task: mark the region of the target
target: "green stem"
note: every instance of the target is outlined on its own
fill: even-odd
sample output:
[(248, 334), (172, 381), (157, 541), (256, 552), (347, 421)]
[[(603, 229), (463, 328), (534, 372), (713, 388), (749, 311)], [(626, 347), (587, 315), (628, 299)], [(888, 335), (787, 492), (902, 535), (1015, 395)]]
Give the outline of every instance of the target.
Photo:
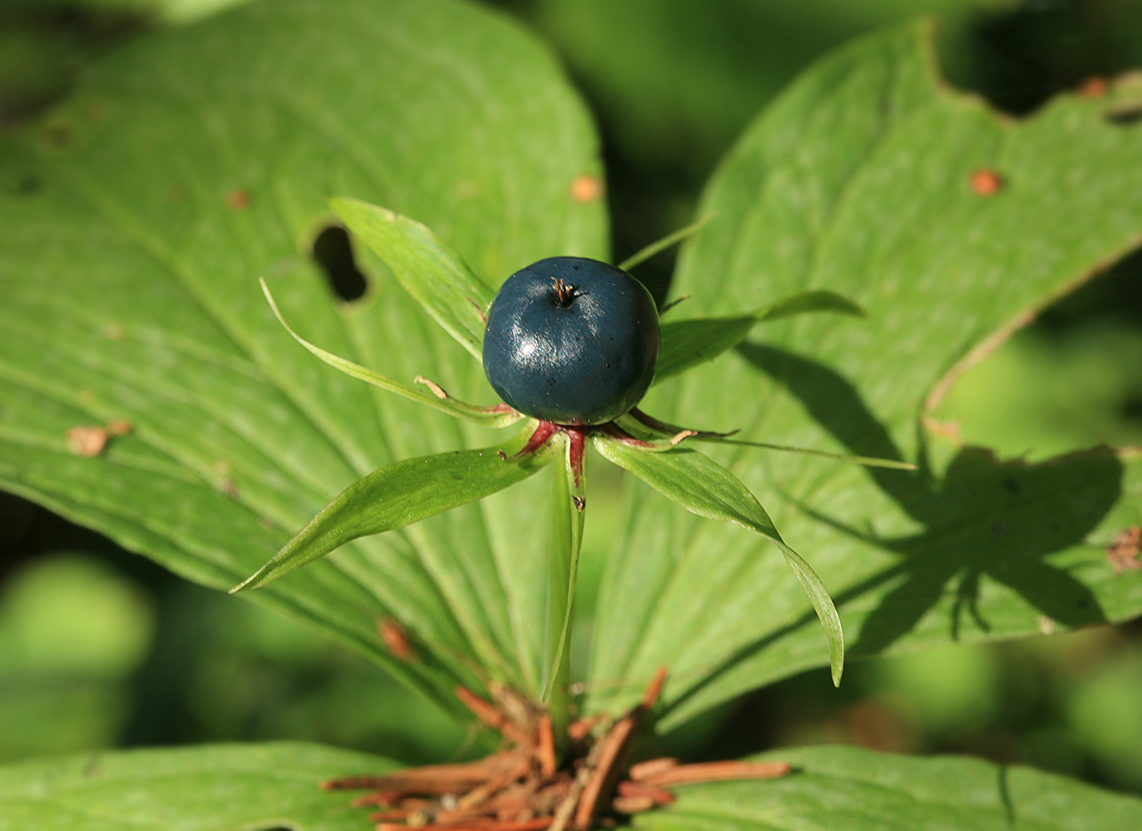
[(554, 491), (554, 534), (551, 581), (551, 606), (548, 620), (550, 669), (544, 694), (557, 742), (563, 742), (571, 717), (570, 678), (570, 650), (573, 628), (574, 599), (579, 555), (581, 546), (585, 500), (585, 436), (580, 432), (569, 430), (562, 434), (565, 465), (555, 465), (556, 479)]

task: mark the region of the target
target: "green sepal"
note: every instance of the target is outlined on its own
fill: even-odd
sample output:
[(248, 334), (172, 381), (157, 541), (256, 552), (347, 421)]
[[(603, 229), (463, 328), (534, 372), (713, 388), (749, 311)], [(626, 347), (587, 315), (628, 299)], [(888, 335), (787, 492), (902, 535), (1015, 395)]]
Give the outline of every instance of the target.
[(473, 274), (457, 253), (447, 246), (425, 225), (387, 209), (351, 198), (335, 198), (330, 201), (331, 207), (347, 228), (369, 247), (387, 266), (409, 294), (420, 303), (431, 316), (478, 360), (482, 360), (482, 346), (485, 323), (483, 316), (494, 298), (494, 291)]
[(715, 214), (708, 214), (698, 220), (648, 245), (623, 261), (617, 267), (628, 272), (638, 265), (673, 245), (678, 244), (696, 233), (705, 225), (714, 218)]
[(723, 433), (691, 429), (665, 423), (641, 413), (635, 415), (636, 410), (619, 417), (615, 422), (617, 426), (637, 440), (645, 442), (645, 449), (652, 451), (667, 451), (684, 441), (706, 441), (809, 455), (871, 467), (901, 470), (918, 470), (918, 465), (904, 461), (836, 453), (826, 451), (733, 438), (736, 433)]
[(830, 312), (864, 317), (866, 313), (861, 306), (837, 293), (823, 290), (813, 290), (796, 293), (747, 315), (703, 318), (664, 322), (661, 327), (661, 344), (654, 384), (702, 363), (709, 361), (743, 341), (756, 324), (812, 312)]
[[(518, 421), (524, 416), (502, 404), (492, 407), (477, 407), (452, 398), (434, 385), (426, 385), (426, 389), (415, 387), (393, 380), (360, 365), (335, 355), (313, 344), (300, 336), (284, 319), (264, 279), (260, 282), (266, 298), (278, 321), (296, 341), (324, 362), (350, 376), (448, 414), (491, 427), (504, 427)], [(429, 392), (425, 389), (439, 390), (441, 394)]]
[(652, 452), (612, 436), (594, 432), (592, 436), (595, 447), (604, 457), (635, 475), (660, 493), (698, 516), (711, 519), (736, 523), (771, 541), (780, 550), (805, 590), (826, 634), (833, 682), (839, 685), (844, 663), (844, 639), (839, 615), (824, 585), (808, 563), (783, 541), (765, 510), (749, 490), (730, 472), (700, 452), (677, 446), (665, 452)]
[(331, 552), (354, 539), (403, 527), (495, 493), (527, 478), (549, 463), (554, 456), (549, 442), (535, 448), (527, 448), (534, 430), (525, 429), (509, 441), (482, 449), (460, 450), (400, 461), (381, 468), (350, 486), (321, 511), (265, 565), (230, 592), (236, 592), (260, 587)]

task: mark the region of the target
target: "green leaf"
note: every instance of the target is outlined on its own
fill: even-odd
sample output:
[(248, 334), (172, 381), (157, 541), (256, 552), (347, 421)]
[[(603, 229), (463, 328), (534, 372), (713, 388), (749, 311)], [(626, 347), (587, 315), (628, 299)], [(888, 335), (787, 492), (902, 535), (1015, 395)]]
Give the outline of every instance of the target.
[(417, 299), (431, 316), (478, 360), (482, 360), (483, 316), (494, 298), (494, 291), (476, 277), (452, 249), (442, 243), (432, 231), (420, 223), (387, 209), (353, 199), (336, 198), (331, 201), (332, 208), (345, 223), (390, 269), (408, 292)]
[(833, 682), (839, 685), (844, 663), (844, 638), (839, 616), (824, 585), (809, 565), (783, 541), (763, 507), (742, 483), (728, 471), (701, 453), (680, 446), (664, 452), (650, 452), (598, 433), (592, 442), (602, 455), (635, 475), (660, 493), (698, 516), (738, 524), (764, 537), (777, 546), (807, 594), (825, 631)]
[(324, 508), (264, 566), (231, 591), (235, 592), (260, 587), (320, 558), (355, 539), (404, 527), (492, 494), (524, 480), (551, 461), (551, 453), (548, 447), (526, 450), (533, 428), (529, 428), (501, 445), (475, 450), (455, 450), (431, 456), (404, 460), (388, 465), (357, 481)]
[[(338, 493), (376, 469), (404, 460), (496, 442), (484, 426), (467, 425), (335, 371), (298, 346), (276, 321), (256, 282), (265, 277), (283, 314), (302, 339), (404, 384), (425, 375), (465, 402), (495, 403), (479, 363), (434, 322), (369, 251), (352, 239), (355, 262), (369, 284), (361, 300), (342, 302), (310, 253), (315, 235), (330, 224), (329, 199), (347, 194), (425, 221), (491, 287), (522, 265), (557, 252), (607, 259), (604, 205), (571, 197), (579, 176), (599, 176), (597, 141), (585, 110), (548, 50), (502, 16), (464, 2), (282, 0), (250, 3), (195, 24), (142, 38), (86, 67), (69, 99), (38, 121), (0, 135), (0, 484), (204, 584), (225, 590), (253, 572)], [(535, 579), (547, 540), (515, 502), (540, 500), (531, 481), (509, 491), (386, 534), (354, 541), (292, 578), (243, 596), (319, 625), (460, 714), (453, 686), (503, 682), (538, 697), (547, 654), (528, 634), (543, 627), (546, 584)], [(130, 421), (131, 433), (112, 438), (103, 454), (85, 458), (68, 451), (69, 429)], [(382, 617), (401, 622), (423, 659), (403, 662), (388, 652), (375, 628)]]
[(175, 831), (209, 828), (218, 831), (243, 831), (287, 826), (298, 831), (357, 831), (366, 825), (363, 809), (353, 806), (347, 792), (320, 790), (320, 782), (345, 776), (388, 772), (397, 765), (382, 757), (302, 743), (223, 745), (167, 750), (140, 750), (121, 752), (97, 752), (0, 766), (0, 831), (84, 829), (88, 831), (126, 831), (143, 828), (160, 828)]
[[(1142, 613), (1142, 583), (1114, 573), (1105, 550), (1120, 530), (1142, 522), (1142, 458), (1104, 448), (1084, 449), (1036, 464), (957, 445), (950, 430), (930, 430), (943, 385), (1042, 307), (1130, 250), (1142, 236), (1142, 170), (1135, 165), (1138, 131), (1105, 116), (1138, 92), (1125, 81), (1102, 99), (1062, 97), (1020, 122), (999, 116), (938, 79), (929, 26), (912, 25), (853, 44), (812, 68), (754, 124), (717, 172), (697, 212), (719, 216), (681, 250), (675, 294), (690, 294), (694, 317), (737, 318), (772, 297), (831, 290), (869, 310), (868, 319), (842, 323), (828, 315), (799, 315), (752, 334), (716, 363), (655, 386), (639, 408), (667, 422), (733, 430), (776, 444), (917, 463), (917, 472), (865, 469), (809, 457), (708, 443), (702, 447), (764, 502), (783, 538), (807, 557), (830, 588), (845, 625), (849, 658), (888, 654), (948, 642), (1016, 637), (1128, 619)], [(629, 523), (617, 540), (600, 593), (587, 709), (616, 710), (636, 702), (639, 683), (664, 664), (671, 670), (660, 726), (667, 730), (745, 691), (824, 663), (814, 616), (784, 569), (755, 546), (696, 518), (676, 515), (657, 495), (630, 494)], [(973, 191), (971, 175), (982, 167), (997, 170), (1004, 185), (990, 197)]]
[(714, 318), (702, 318), (663, 322), (661, 333), (661, 348), (655, 379), (657, 383), (704, 362), (711, 360), (744, 341), (756, 324), (806, 313), (825, 311), (861, 316), (866, 314), (861, 307), (849, 299), (830, 291), (811, 290), (797, 293), (769, 305), (750, 315)]
[[(972, 758), (917, 758), (837, 745), (788, 749), (757, 758), (790, 762), (796, 772), (785, 778), (762, 781), (736, 781), (677, 787), (677, 801), (668, 807), (635, 815), (632, 827), (651, 830), (766, 831), (776, 828), (840, 828), (856, 831), (891, 828), (1069, 831), (1079, 816), (1088, 831), (1120, 831), (1142, 825), (1142, 799), (1111, 793), (1071, 779), (1019, 766), (999, 766)], [(0, 830), (125, 831), (141, 828), (232, 831), (286, 827), (300, 831), (354, 831), (367, 826), (367, 808), (352, 806), (352, 792), (320, 790), (319, 783), (333, 778), (391, 772), (396, 766), (385, 758), (310, 744), (274, 743), (92, 753), (0, 766)]]
[(837, 745), (825, 747), (792, 748), (757, 758), (786, 761), (794, 767), (794, 773), (782, 779), (715, 783), (677, 788), (678, 800), (666, 809), (637, 815), (633, 827), (650, 831), (771, 831), (775, 829), (844, 829), (848, 831), (882, 831), (886, 829), (940, 829), (1069, 831), (1081, 817), (1081, 827), (1095, 831), (1111, 831), (1138, 827), (1142, 820), (1142, 798), (1111, 793), (1071, 779), (1020, 766), (1002, 766), (975, 759), (946, 757), (918, 758)]

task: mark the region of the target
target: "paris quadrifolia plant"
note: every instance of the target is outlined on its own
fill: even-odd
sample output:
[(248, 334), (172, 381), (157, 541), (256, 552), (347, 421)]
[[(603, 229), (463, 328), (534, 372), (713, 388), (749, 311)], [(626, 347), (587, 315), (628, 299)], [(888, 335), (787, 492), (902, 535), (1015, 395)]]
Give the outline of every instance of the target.
[(379, 255), (423, 308), (479, 361), (502, 403), (480, 407), (459, 401), (432, 381), (418, 376), (415, 386), (393, 380), (328, 352), (302, 338), (287, 324), (264, 280), (261, 286), (278, 320), (303, 347), (342, 372), (456, 417), (491, 427), (523, 426), (510, 440), (489, 447), (448, 452), (389, 464), (356, 482), (326, 506), (266, 564), (232, 591), (257, 588), (321, 557), (356, 538), (397, 529), (503, 490), (556, 461), (557, 550), (551, 553), (556, 586), (567, 586), (549, 610), (552, 661), (543, 698), (554, 706), (567, 695), (569, 647), (578, 556), (587, 505), (585, 459), (587, 445), (689, 511), (706, 518), (737, 523), (769, 540), (782, 554), (804, 588), (824, 628), (834, 683), (840, 683), (844, 650), (841, 621), (827, 590), (812, 568), (781, 537), (761, 504), (732, 473), (693, 448), (695, 442), (730, 442), (896, 468), (912, 467), (903, 463), (743, 441), (730, 434), (690, 429), (661, 422), (637, 407), (650, 386), (708, 360), (742, 342), (755, 324), (812, 311), (863, 315), (858, 305), (832, 292), (807, 290), (747, 314), (721, 318), (698, 318), (662, 325), (651, 294), (626, 271), (697, 229), (695, 224), (648, 248), (618, 266), (572, 256), (544, 259), (513, 274), (496, 294), (424, 225), (385, 209), (350, 199), (337, 199), (332, 206), (343, 222)]

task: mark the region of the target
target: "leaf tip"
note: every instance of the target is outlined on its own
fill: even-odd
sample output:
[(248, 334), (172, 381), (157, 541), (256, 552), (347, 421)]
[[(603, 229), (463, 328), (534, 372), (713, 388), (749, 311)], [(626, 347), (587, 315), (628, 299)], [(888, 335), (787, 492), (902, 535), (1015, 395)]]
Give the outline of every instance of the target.
[(254, 574), (247, 578), (240, 583), (227, 590), (227, 593), (231, 595), (235, 595), (251, 589), (255, 587), (254, 581), (258, 574)]
[(839, 688), (844, 670), (845, 654), (844, 634), (838, 616), (835, 636), (829, 638), (830, 666), (832, 682), (835, 688)]
[(278, 575), (272, 575), (268, 572), (270, 563), (267, 564), (255, 572), (240, 583), (229, 589), (227, 593), (233, 595), (259, 588), (275, 579)]

